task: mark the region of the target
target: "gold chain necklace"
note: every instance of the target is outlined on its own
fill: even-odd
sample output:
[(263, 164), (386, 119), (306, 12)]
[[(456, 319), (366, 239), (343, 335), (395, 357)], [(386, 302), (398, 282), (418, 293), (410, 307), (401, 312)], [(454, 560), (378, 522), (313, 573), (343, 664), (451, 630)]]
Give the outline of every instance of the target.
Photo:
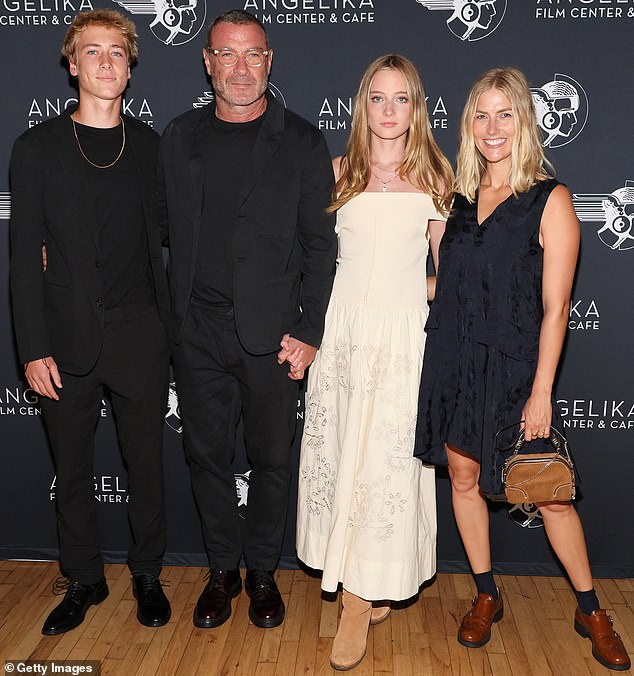
[(116, 158), (110, 164), (104, 165), (98, 165), (93, 162), (87, 157), (82, 148), (78, 137), (75, 120), (71, 115), (74, 134), (78, 147), (82, 156), (89, 164), (98, 169), (106, 169), (115, 165), (121, 157), (124, 151), (126, 140), (124, 119), (120, 117), (122, 129), (122, 146)]

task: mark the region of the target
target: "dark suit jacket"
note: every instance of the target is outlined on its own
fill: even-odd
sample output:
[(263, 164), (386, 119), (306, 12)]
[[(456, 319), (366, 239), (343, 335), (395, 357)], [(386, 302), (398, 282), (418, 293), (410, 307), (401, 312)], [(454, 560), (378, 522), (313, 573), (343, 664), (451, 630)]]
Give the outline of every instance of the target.
[[(332, 286), (337, 246), (334, 215), (325, 212), (332, 195), (333, 172), (325, 139), (319, 130), (269, 97), (261, 128), (253, 149), (249, 170), (245, 176), (239, 199), (233, 244), (233, 265), (234, 311), (238, 336), (245, 349), (254, 354), (266, 354), (278, 349), (281, 336), (285, 333), (314, 346), (319, 346), (323, 332), (324, 318)], [(215, 104), (183, 114), (168, 125), (161, 141), (158, 188), (162, 225), (169, 230), (170, 257), (168, 275), (174, 313), (176, 341), (180, 341), (190, 301), (197, 258), (203, 195), (203, 155)]]
[[(68, 110), (60, 116), (40, 124), (21, 135), (15, 143), (11, 160), (11, 186), (12, 202), (11, 225), (11, 282), (14, 324), (21, 363), (52, 355), (61, 370), (78, 376), (87, 373), (96, 363), (103, 340), (104, 313), (98, 272), (99, 252), (97, 221), (82, 157), (76, 151), (70, 116), (73, 110)], [(132, 149), (143, 188), (142, 196), (149, 253), (157, 303), (165, 325), (169, 323), (168, 295), (157, 215), (154, 183), (160, 137), (146, 125), (124, 115), (126, 128), (126, 145)], [(41, 248), (44, 241), (47, 249), (47, 270), (43, 273)]]

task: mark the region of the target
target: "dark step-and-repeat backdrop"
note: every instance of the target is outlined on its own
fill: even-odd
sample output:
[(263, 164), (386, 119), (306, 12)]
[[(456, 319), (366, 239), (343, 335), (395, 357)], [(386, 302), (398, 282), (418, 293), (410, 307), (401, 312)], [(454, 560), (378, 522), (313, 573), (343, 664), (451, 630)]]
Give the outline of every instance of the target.
[[(634, 577), (634, 451), (634, 287), (632, 269), (634, 258), (634, 78), (632, 74), (634, 0), (247, 0), (233, 5), (212, 0), (84, 0), (0, 0), (2, 123), (0, 130), (0, 302), (2, 306), (0, 325), (0, 558), (56, 559), (55, 475), (36, 394), (27, 388), (17, 361), (12, 331), (8, 277), (10, 200), (8, 167), (12, 142), (23, 130), (56, 115), (77, 97), (59, 51), (67, 26), (76, 12), (104, 6), (118, 9), (137, 22), (140, 56), (124, 101), (125, 112), (161, 132), (170, 119), (188, 109), (207, 105), (213, 95), (200, 57), (208, 24), (221, 12), (238, 6), (257, 15), (267, 28), (275, 54), (270, 89), (279, 100), (323, 129), (333, 155), (342, 153), (350, 128), (352, 97), (365, 66), (378, 55), (394, 51), (410, 57), (420, 69), (427, 90), (430, 119), (437, 141), (450, 159), (455, 157), (460, 113), (471, 83), (483, 70), (500, 65), (515, 65), (525, 72), (533, 88), (547, 154), (572, 192), (582, 231), (582, 249), (570, 313), (568, 337), (557, 390), (565, 424), (583, 479), (578, 507), (584, 521), (594, 573), (598, 576)], [(169, 523), (167, 563), (205, 565), (202, 540), (183, 452), (177, 393), (172, 386), (165, 418), (165, 449)], [(123, 561), (130, 540), (126, 516), (127, 486), (108, 400), (104, 400), (98, 427), (94, 497), (99, 503), (104, 548), (112, 561)], [(492, 542), (497, 571), (520, 574), (560, 574), (537, 512), (526, 506), (497, 506), (492, 516)], [(447, 475), (438, 471), (439, 571), (467, 571), (466, 560), (453, 521)], [(243, 511), (248, 499), (249, 467), (241, 444), (236, 457), (236, 497)], [(282, 566), (295, 566), (294, 529), (296, 493), (291, 494)], [(304, 407), (302, 394), (297, 407), (297, 431), (301, 433)]]

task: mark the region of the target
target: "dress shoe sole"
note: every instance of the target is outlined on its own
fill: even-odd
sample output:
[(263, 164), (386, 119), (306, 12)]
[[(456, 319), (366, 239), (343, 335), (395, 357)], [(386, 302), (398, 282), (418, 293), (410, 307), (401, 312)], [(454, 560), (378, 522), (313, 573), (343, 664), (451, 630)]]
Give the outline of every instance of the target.
[(205, 629), (218, 627), (225, 623), (230, 618), (232, 610), (231, 605), (231, 599), (237, 597), (240, 593), (242, 589), (242, 583), (240, 579), (231, 589), (228, 602), (225, 609), (222, 614), (215, 618), (207, 618), (198, 616), (197, 612), (197, 608), (195, 608), (193, 616), (193, 623), (195, 627)]
[[(471, 648), (477, 648), (481, 647), (485, 645), (490, 641), (491, 635), (491, 629), (481, 641), (477, 642), (471, 642), (461, 639), (459, 632), (457, 639), (460, 644), (466, 647)], [(499, 622), (503, 618), (504, 610), (502, 607), (493, 617), (492, 624)]]
[[(596, 652), (595, 651), (594, 642), (592, 642), (592, 656), (601, 664), (610, 670), (623, 671), (630, 669), (631, 665), (631, 662), (625, 663), (621, 665), (616, 665), (607, 661)], [(587, 638), (592, 641), (591, 634), (585, 627), (575, 620), (574, 623), (574, 630), (583, 638)]]
[(86, 613), (89, 607), (93, 605), (99, 605), (108, 597), (109, 593), (107, 585), (104, 590), (98, 595), (95, 598), (86, 609), (84, 613), (78, 621), (69, 626), (62, 628), (56, 628), (48, 629), (45, 627), (42, 628), (41, 633), (47, 636), (51, 636), (63, 634), (76, 628), (82, 624), (85, 618)]
[(169, 621), (171, 617), (171, 607), (164, 618), (157, 618), (149, 620), (142, 617), (140, 613), (137, 610), (137, 619), (142, 626), (150, 627), (154, 628), (159, 627), (166, 625)]
[(256, 614), (251, 605), (249, 607), (249, 617), (252, 623), (256, 626), (264, 629), (277, 627), (283, 623), (285, 615), (285, 607), (282, 601), (280, 609), (276, 615), (270, 618), (261, 618)]
[(331, 659), (330, 661), (330, 665), (334, 670), (339, 671), (347, 671), (352, 669), (359, 665), (362, 661), (366, 654), (365, 649), (360, 658), (353, 663), (347, 664), (339, 664), (335, 662)]

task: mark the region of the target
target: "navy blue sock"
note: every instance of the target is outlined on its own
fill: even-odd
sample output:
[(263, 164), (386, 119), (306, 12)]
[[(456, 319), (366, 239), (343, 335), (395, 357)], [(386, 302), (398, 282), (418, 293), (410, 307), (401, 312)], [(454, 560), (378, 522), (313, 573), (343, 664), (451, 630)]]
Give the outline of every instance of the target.
[(484, 573), (474, 574), (478, 594), (490, 594), (496, 601), (498, 597), (498, 590), (493, 577), (492, 571), (490, 570)]
[(574, 590), (579, 607), (584, 614), (589, 615), (594, 611), (600, 608), (599, 602), (594, 588), (588, 591), (580, 591)]

